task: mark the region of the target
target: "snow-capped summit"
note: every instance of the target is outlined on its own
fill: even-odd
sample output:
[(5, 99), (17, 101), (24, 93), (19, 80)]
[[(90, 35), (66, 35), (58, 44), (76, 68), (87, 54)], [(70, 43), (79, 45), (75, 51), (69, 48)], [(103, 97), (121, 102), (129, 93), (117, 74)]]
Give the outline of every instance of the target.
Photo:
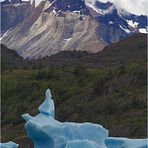
[[(10, 13), (7, 9), (10, 7), (2, 7), (2, 25), (4, 29), (4, 33), (9, 30), (2, 39), (2, 42), (10, 48), (15, 49), (19, 54), (25, 58), (31, 58), (35, 59), (44, 57), (49, 56), (61, 51), (70, 50), (84, 50), (90, 52), (97, 52), (103, 49), (107, 44), (111, 44), (117, 42), (130, 36), (136, 33), (147, 33), (147, 16), (142, 15), (140, 16), (130, 13), (123, 9), (119, 10), (117, 6), (110, 2), (105, 3), (97, 0), (33, 0), (21, 0), (23, 3), (18, 10), (21, 10), (22, 13)], [(9, 22), (14, 22), (6, 28), (5, 27)], [(11, 4), (10, 8), (12, 7), (16, 8), (16, 5)], [(27, 3), (27, 4), (24, 8), (24, 3)], [(17, 21), (21, 18), (24, 18), (19, 21)], [(6, 17), (8, 16), (12, 15), (12, 17)], [(13, 19), (15, 20), (10, 20), (10, 18)], [(14, 15), (18, 14), (18, 16)], [(12, 11), (12, 9), (9, 10)]]
[(135, 33), (148, 33), (147, 24), (147, 16), (141, 15), (139, 16), (126, 11), (127, 10), (117, 8), (117, 6), (110, 2), (106, 2), (106, 3), (96, 0), (96, 1), (89, 0), (85, 0), (86, 7), (89, 9), (91, 15), (97, 20), (99, 24), (97, 34), (102, 37), (103, 40), (110, 44), (111, 43), (116, 42), (120, 40), (128, 37)]
[(120, 12), (119, 9), (113, 3), (109, 2), (104, 3), (97, 0), (97, 1), (92, 2), (92, 0), (86, 0), (86, 4), (89, 8), (90, 7), (100, 15), (98, 15), (96, 17), (99, 22), (104, 23), (107, 25), (109, 25), (113, 26), (117, 28), (118, 27), (125, 31), (127, 33), (141, 32), (142, 33), (148, 33), (147, 26), (147, 16), (142, 15), (138, 16), (130, 13), (123, 9), (120, 9)]

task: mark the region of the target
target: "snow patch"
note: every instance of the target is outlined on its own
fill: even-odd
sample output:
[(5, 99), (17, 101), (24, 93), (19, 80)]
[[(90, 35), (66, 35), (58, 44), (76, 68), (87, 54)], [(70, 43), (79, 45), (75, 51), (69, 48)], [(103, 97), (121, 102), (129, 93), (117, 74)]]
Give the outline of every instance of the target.
[(120, 24), (119, 27), (127, 33), (131, 33), (131, 31), (129, 29), (123, 28)]
[(0, 37), (0, 41), (7, 35), (10, 30), (10, 29), (4, 33), (3, 36)]
[(93, 5), (89, 4), (91, 3), (86, 3), (87, 6), (91, 8), (98, 13), (103, 15), (104, 13), (103, 14), (102, 10), (98, 9)]
[(144, 34), (148, 34), (148, 29), (145, 28), (141, 28), (140, 27), (139, 32)]
[(73, 11), (73, 13), (80, 13), (80, 11)]
[(34, 1), (35, 1), (35, 7), (37, 7), (42, 1), (46, 1), (48, 0), (22, 0), (25, 1), (29, 2), (30, 1), (32, 5)]
[(68, 42), (73, 38), (66, 38), (68, 39), (64, 39), (63, 42), (64, 43), (66, 44)]
[(138, 26), (139, 23), (132, 20), (126, 20), (129, 25), (134, 28)]
[(110, 26), (111, 25), (115, 23), (113, 21), (109, 21)]
[(35, 3), (35, 7), (36, 7), (43, 1), (47, 1), (45, 0), (22, 0), (25, 1), (29, 2), (30, 1), (32, 5), (34, 1)]
[(53, 8), (53, 13), (56, 14), (55, 8), (54, 10)]

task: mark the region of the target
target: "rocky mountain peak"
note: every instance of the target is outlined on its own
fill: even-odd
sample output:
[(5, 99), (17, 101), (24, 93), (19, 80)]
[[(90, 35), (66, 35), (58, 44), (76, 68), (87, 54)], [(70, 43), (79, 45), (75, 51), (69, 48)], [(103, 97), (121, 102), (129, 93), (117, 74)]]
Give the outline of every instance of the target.
[[(15, 49), (22, 57), (27, 58), (40, 58), (45, 56), (49, 56), (61, 51), (70, 50), (78, 50), (92, 52), (97, 52), (103, 49), (107, 44), (111, 44), (117, 42), (134, 34), (139, 32), (143, 33), (147, 32), (146, 28), (147, 24), (147, 16), (139, 16), (129, 13), (124, 10), (119, 12), (115, 5), (110, 2), (104, 3), (97, 1), (92, 3), (88, 0), (82, 1), (84, 0), (40, 0), (36, 4), (37, 0), (33, 0), (31, 3), (27, 2), (29, 7), (23, 11), (26, 17), (22, 19), (22, 21), (9, 31), (5, 35), (2, 39), (2, 42), (10, 48)], [(3, 18), (4, 20), (5, 14)]]

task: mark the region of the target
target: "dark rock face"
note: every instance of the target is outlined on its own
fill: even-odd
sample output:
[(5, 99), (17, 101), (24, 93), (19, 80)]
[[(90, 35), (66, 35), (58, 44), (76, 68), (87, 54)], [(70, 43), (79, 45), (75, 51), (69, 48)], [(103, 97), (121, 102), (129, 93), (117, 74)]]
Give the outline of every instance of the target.
[(104, 3), (103, 3), (99, 1), (96, 1), (95, 3), (97, 7), (103, 9), (101, 10), (106, 10), (112, 6), (114, 5), (110, 2)]
[[(56, 0), (52, 6), (53, 9), (58, 12), (59, 11), (72, 11), (70, 12), (76, 11), (80, 11), (81, 14), (89, 15), (89, 11), (85, 4), (84, 0), (57, 0), (57, 2)], [(52, 3), (54, 0), (48, 0)]]
[[(20, 23), (28, 16), (31, 14), (31, 7), (30, 3), (16, 3), (18, 4), (14, 4), (2, 5), (1, 10), (1, 29), (2, 33), (3, 33), (10, 29), (11, 28), (15, 27), (16, 26)], [(6, 0), (5, 3), (7, 2)]]
[[(86, 8), (84, 1), (85, 0), (57, 0), (54, 4), (56, 10), (60, 10), (65, 11), (69, 10), (70, 11), (79, 11)], [(51, 2), (54, 0), (49, 0)]]

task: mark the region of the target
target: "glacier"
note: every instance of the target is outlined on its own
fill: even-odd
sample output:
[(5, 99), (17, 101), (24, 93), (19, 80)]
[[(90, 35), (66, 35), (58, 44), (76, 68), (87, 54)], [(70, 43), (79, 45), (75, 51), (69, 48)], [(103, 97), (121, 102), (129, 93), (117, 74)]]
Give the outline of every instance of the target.
[(49, 89), (47, 89), (46, 94), (45, 92), (46, 97), (44, 101), (39, 107), (39, 114), (34, 117), (29, 115), (28, 113), (22, 115), (22, 116), (26, 122), (25, 125), (26, 130), (29, 138), (33, 141), (34, 145), (35, 148), (147, 148), (147, 143), (148, 139), (133, 139), (123, 138), (109, 137), (109, 131), (102, 126), (98, 124), (88, 123), (84, 123), (64, 122), (60, 122), (55, 119), (55, 108), (51, 93)]

